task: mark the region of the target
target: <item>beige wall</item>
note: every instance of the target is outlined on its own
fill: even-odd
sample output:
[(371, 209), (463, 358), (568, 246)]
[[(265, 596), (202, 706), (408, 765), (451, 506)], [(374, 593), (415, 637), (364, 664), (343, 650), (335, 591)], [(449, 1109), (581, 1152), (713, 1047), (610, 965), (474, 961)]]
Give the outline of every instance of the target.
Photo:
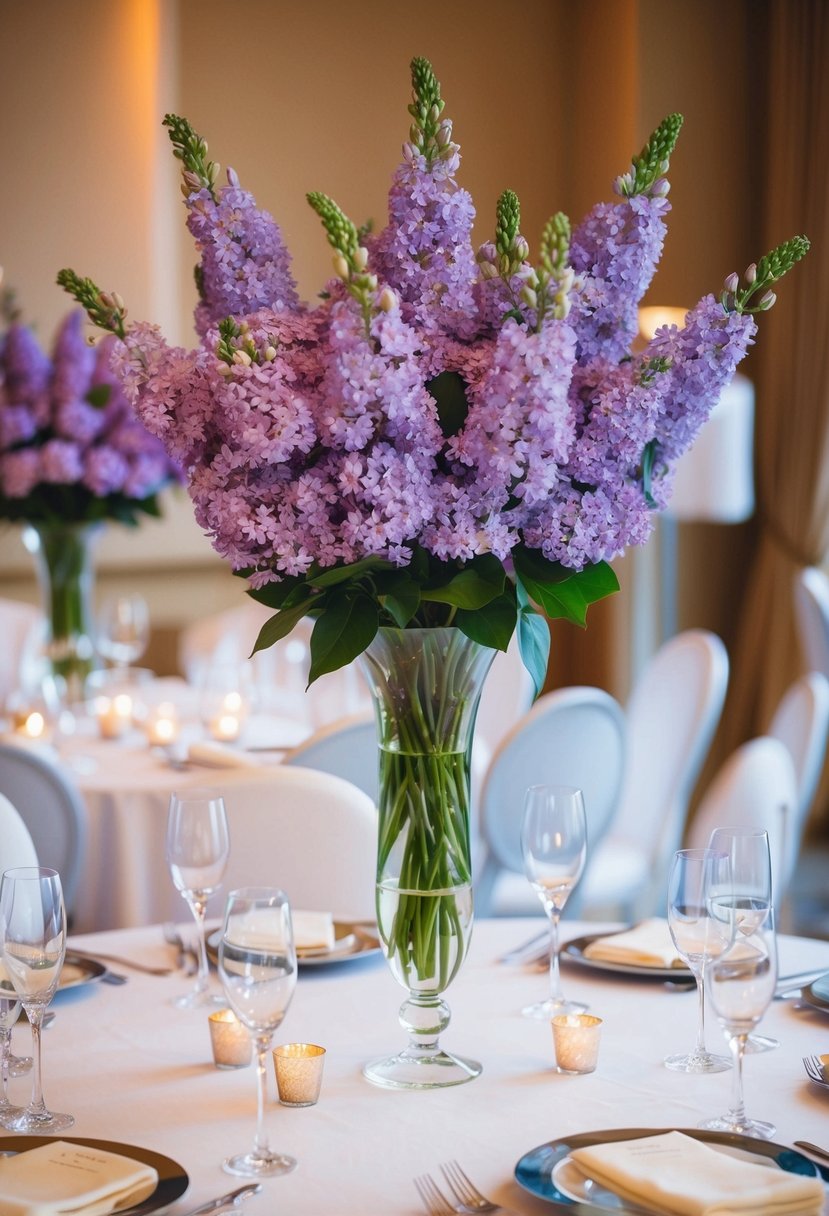
[[(525, 234), (534, 243), (547, 216), (561, 207), (577, 219), (596, 199), (609, 197), (611, 181), (665, 113), (681, 109), (687, 121), (674, 162), (671, 233), (651, 302), (691, 303), (754, 253), (747, 240), (750, 101), (738, 82), (748, 73), (746, 31), (749, 0), (544, 0), (529, 0), (510, 10), (492, 0), (422, 0), (416, 9), (386, 0), (251, 1), (234, 9), (212, 0), (0, 0), (0, 131), (4, 177), (0, 201), (0, 258), (28, 316), (48, 335), (67, 304), (53, 283), (56, 269), (67, 264), (123, 292), (134, 315), (159, 320), (176, 341), (188, 336), (193, 257), (160, 117), (170, 108), (187, 115), (209, 140), (212, 157), (234, 168), (284, 228), (303, 295), (310, 300), (329, 274), (328, 245), (304, 197), (307, 189), (325, 190), (359, 223), (370, 215), (383, 222), (388, 182), (407, 131), (408, 63), (414, 53), (432, 58), (462, 150), (461, 180), (476, 200), (480, 240), (491, 234), (496, 196), (508, 185), (522, 198)], [(239, 598), (240, 589), (196, 531), (186, 504), (173, 509), (164, 530), (147, 525), (136, 535), (112, 528), (99, 556), (104, 588), (136, 565), (156, 618), (170, 627)], [(26, 558), (15, 535), (0, 537), (0, 593), (34, 596)], [(628, 604), (619, 602), (585, 644), (597, 652), (626, 632)], [(580, 653), (571, 630), (560, 649)]]

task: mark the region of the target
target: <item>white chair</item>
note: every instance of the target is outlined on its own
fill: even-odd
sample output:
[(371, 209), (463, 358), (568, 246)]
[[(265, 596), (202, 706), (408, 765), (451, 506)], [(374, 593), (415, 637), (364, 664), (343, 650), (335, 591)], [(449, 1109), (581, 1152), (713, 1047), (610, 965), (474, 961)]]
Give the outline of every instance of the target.
[(809, 567), (799, 571), (795, 581), (795, 610), (801, 646), (809, 669), (820, 672), (829, 679), (829, 579), (822, 569)]
[[(484, 779), (480, 808), (480, 828), (484, 852), (475, 883), (476, 910), (483, 915), (540, 911), (540, 905), (525, 879), (520, 843), (523, 791), (532, 784), (575, 785), (583, 790), (588, 826), (588, 850), (600, 839), (614, 809), (620, 788), (625, 748), (624, 714), (612, 696), (597, 688), (577, 686), (543, 695), (532, 708), (510, 731), (497, 749)], [(505, 871), (523, 876), (519, 882), (507, 881)]]
[(376, 723), (374, 713), (349, 716), (323, 727), (285, 756), (282, 763), (288, 765), (296, 765), (339, 776), (361, 789), (377, 804), (379, 792), (379, 773)]
[(742, 745), (724, 762), (708, 786), (692, 822), (688, 836), (688, 848), (706, 848), (714, 828), (730, 826), (758, 828), (768, 831), (775, 905), (779, 907), (791, 880), (798, 848), (790, 835), (797, 798), (797, 783), (793, 760), (784, 742), (762, 735)]
[(377, 814), (370, 797), (347, 781), (333, 775), (305, 768), (279, 766), (271, 769), (227, 771), (214, 785), (225, 798), (230, 832), (230, 860), (223, 881), (223, 895), (236, 887), (251, 885), (278, 886), (285, 890), (295, 908), (329, 911), (349, 919), (373, 919), (375, 915), (375, 882), (377, 835)]
[(681, 840), (690, 797), (722, 711), (728, 677), (728, 657), (721, 639), (706, 630), (690, 630), (673, 637), (656, 652), (637, 681), (626, 707), (627, 749), (624, 780), (617, 811), (604, 838), (590, 856), (578, 893), (585, 916), (634, 919), (661, 911), (670, 861)]
[(22, 818), (8, 798), (0, 793), (0, 878), (5, 870), (16, 867), (35, 866), (39, 864), (36, 850), (30, 834)]
[(787, 747), (793, 762), (796, 781), (796, 799), (790, 810), (787, 836), (788, 850), (786, 860), (786, 870), (793, 870), (823, 768), (829, 731), (829, 680), (819, 672), (813, 671), (794, 682), (783, 696), (768, 728), (767, 734), (780, 741)]
[(67, 914), (71, 916), (75, 896), (84, 868), (87, 833), (86, 808), (76, 788), (56, 765), (31, 751), (8, 744), (0, 744), (0, 790), (14, 805), (30, 833), (40, 864), (53, 868), (60, 873)]

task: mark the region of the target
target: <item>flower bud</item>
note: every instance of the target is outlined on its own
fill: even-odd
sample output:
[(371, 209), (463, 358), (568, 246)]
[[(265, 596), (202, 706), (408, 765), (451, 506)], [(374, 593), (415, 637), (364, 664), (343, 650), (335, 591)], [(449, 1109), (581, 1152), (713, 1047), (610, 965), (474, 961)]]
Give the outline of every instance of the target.
[(776, 294), (772, 291), (767, 291), (761, 298), (758, 304), (759, 308), (764, 311), (769, 309), (776, 303)]
[(436, 136), (437, 142), (439, 147), (446, 147), (451, 141), (452, 129), (452, 125), (451, 121), (447, 119), (441, 123)]
[(358, 246), (353, 256), (353, 261), (355, 266), (358, 271), (363, 271), (367, 265), (368, 259), (368, 250), (363, 246)]
[(233, 363), (245, 366), (250, 366), (252, 362), (251, 358), (244, 350), (236, 350), (233, 355)]
[(525, 283), (520, 292), (520, 298), (531, 308), (535, 309), (537, 306), (537, 294), (529, 285)]
[(726, 291), (733, 294), (738, 290), (739, 284), (739, 279), (737, 273), (733, 272), (728, 275), (724, 281), (724, 287)]
[(529, 246), (527, 240), (518, 234), (513, 240), (512, 245), (516, 260), (522, 262), (526, 260), (529, 254)]
[(277, 352), (276, 348), (272, 345), (268, 345), (264, 351), (264, 356), (265, 360), (269, 362), (274, 360), (276, 358)]
[(510, 273), (511, 265), (511, 261), (509, 257), (506, 253), (500, 255), (498, 261), (499, 271), (501, 275), (505, 276)]
[(419, 127), (415, 124), (411, 124), (409, 135), (410, 140), (415, 147), (419, 146), (419, 142), (421, 133)]
[(390, 312), (396, 307), (398, 302), (396, 294), (391, 288), (385, 286), (378, 299), (378, 305), (381, 310), (385, 312)]
[(751, 263), (747, 268), (744, 274), (744, 278), (747, 285), (752, 285), (755, 283), (757, 276), (757, 267), (755, 263)]
[(350, 270), (346, 258), (340, 253), (336, 253), (332, 258), (335, 274), (342, 280), (347, 281), (350, 276)]
[(238, 188), (240, 183), (238, 176), (233, 168), (228, 168), (226, 172), (227, 180), (229, 185), (234, 188)]

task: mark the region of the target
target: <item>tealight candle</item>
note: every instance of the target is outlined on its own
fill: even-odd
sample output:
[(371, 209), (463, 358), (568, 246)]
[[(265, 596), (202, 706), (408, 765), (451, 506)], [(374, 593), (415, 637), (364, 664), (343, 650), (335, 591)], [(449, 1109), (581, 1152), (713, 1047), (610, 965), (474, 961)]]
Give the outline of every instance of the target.
[(210, 719), (209, 730), (211, 735), (215, 740), (225, 742), (232, 742), (238, 739), (241, 729), (241, 721), (238, 715), (224, 712)]
[(93, 708), (101, 737), (105, 739), (116, 739), (120, 737), (131, 723), (132, 709), (132, 700), (127, 694), (120, 694), (112, 698), (100, 696), (94, 699)]
[(252, 1055), (252, 1041), (248, 1031), (231, 1010), (225, 1009), (208, 1015), (212, 1049), (215, 1066), (222, 1069), (232, 1069), (249, 1066)]
[(16, 719), (15, 728), (16, 732), (28, 739), (43, 739), (46, 733), (47, 723), (44, 714), (37, 710), (33, 710), (22, 714)]
[(290, 1043), (273, 1048), (273, 1055), (279, 1100), (281, 1104), (294, 1107), (306, 1107), (316, 1103), (320, 1093), (325, 1053), (325, 1048), (310, 1043)]
[(149, 715), (145, 726), (148, 742), (154, 746), (167, 746), (175, 742), (178, 736), (179, 728), (178, 716), (174, 704), (167, 702), (163, 702)]
[(593, 1072), (596, 1068), (602, 1019), (588, 1014), (567, 1014), (555, 1016), (552, 1020), (552, 1028), (558, 1072), (571, 1074), (583, 1074)]

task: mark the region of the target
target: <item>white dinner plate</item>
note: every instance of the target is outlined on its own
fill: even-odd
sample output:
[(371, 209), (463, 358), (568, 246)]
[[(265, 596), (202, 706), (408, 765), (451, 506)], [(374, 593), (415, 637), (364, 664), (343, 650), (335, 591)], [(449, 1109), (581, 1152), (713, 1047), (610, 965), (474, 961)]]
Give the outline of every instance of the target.
[(569, 1159), (572, 1150), (594, 1145), (663, 1134), (672, 1130), (679, 1130), (685, 1135), (743, 1158), (809, 1177), (822, 1177), (818, 1166), (797, 1150), (769, 1142), (748, 1137), (696, 1129), (650, 1128), (610, 1129), (564, 1137), (539, 1146), (523, 1156), (515, 1166), (515, 1177), (519, 1184), (532, 1194), (549, 1202), (555, 1211), (568, 1212), (577, 1203), (579, 1212), (599, 1215), (606, 1212), (625, 1214), (636, 1210), (617, 1195), (584, 1176)]
[(669, 967), (599, 960), (588, 957), (584, 952), (592, 942), (614, 935), (606, 933), (592, 933), (571, 940), (561, 947), (561, 958), (595, 970), (662, 980), (670, 979), (689, 980), (694, 979), (690, 970), (685, 964)]
[[(158, 1183), (153, 1193), (140, 1203), (118, 1211), (118, 1216), (148, 1216), (167, 1207), (184, 1194), (189, 1185), (189, 1177), (182, 1167), (175, 1161), (152, 1150), (116, 1142), (63, 1135), (59, 1138), (68, 1143), (115, 1153), (150, 1166), (158, 1173)], [(0, 1153), (7, 1154), (23, 1152), (55, 1142), (53, 1137), (15, 1135), (0, 1137)]]
[[(297, 959), (299, 967), (323, 966), (351, 961), (378, 953), (381, 947), (376, 928), (369, 924), (334, 920), (335, 946), (330, 950), (297, 950)], [(221, 928), (208, 935), (207, 942), (208, 953), (214, 963), (217, 963), (218, 946), (221, 939)]]

